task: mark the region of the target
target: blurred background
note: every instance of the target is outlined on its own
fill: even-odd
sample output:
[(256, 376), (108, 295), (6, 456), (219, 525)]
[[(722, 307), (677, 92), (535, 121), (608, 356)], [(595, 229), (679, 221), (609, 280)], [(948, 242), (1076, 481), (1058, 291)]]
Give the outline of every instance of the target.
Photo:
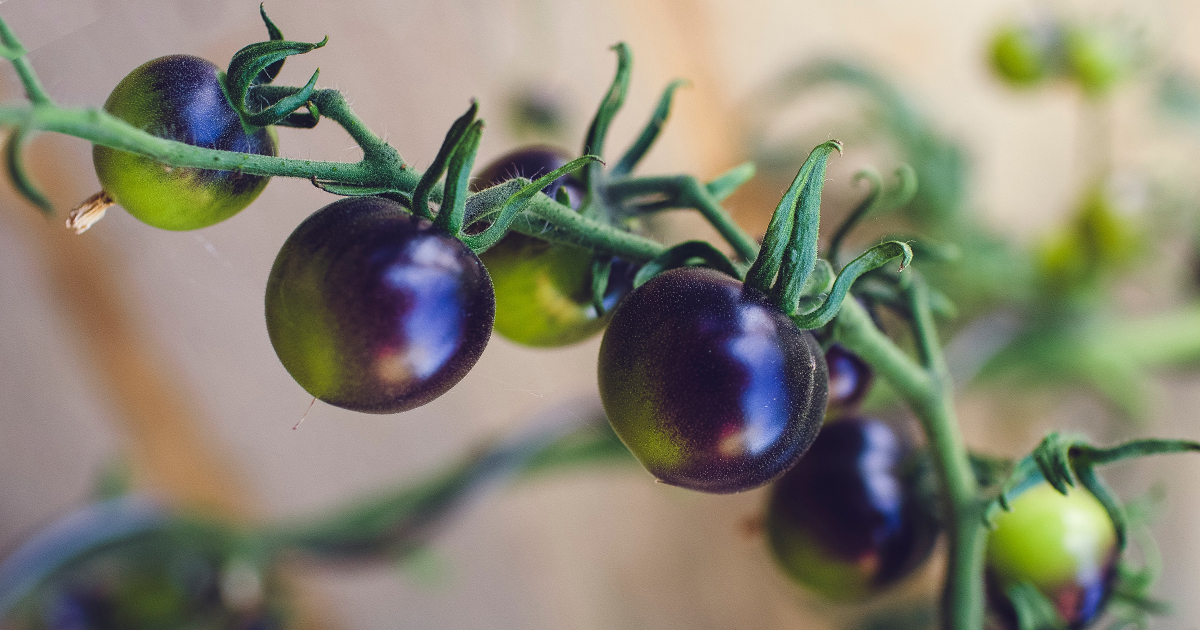
[[(1200, 75), (1200, 5), (1190, 0), (1107, 2), (946, 1), (942, 0), (814, 2), (621, 0), (615, 2), (279, 0), (266, 6), (289, 40), (315, 41), (328, 34), (329, 46), (288, 62), (278, 83), (301, 85), (318, 65), (322, 86), (342, 89), (360, 116), (420, 169), (433, 158), (448, 126), (475, 96), (488, 123), (478, 164), (534, 140), (577, 149), (616, 64), (610, 45), (627, 41), (635, 54), (631, 93), (611, 133), (610, 147), (631, 142), (669, 80), (688, 78), (663, 136), (640, 173), (691, 173), (709, 179), (747, 159), (759, 159), (761, 177), (726, 203), (749, 231), (759, 234), (801, 159), (782, 159), (778, 146), (810, 147), (831, 137), (846, 141), (845, 156), (833, 158), (825, 195), (831, 213), (845, 213), (862, 194), (851, 175), (867, 163), (889, 173), (905, 155), (856, 114), (857, 93), (831, 84), (779, 102), (771, 100), (791, 70), (817, 59), (843, 58), (869, 68), (895, 86), (939, 137), (961, 148), (965, 168), (962, 210), (1021, 247), (1036, 247), (1071, 215), (1096, 172), (1094, 124), (1104, 124), (1107, 164), (1133, 217), (1158, 203), (1168, 213), (1198, 212), (1200, 128), (1163, 108), (1160, 79), (1174, 68)], [(249, 523), (313, 515), (436, 469), (482, 441), (542, 419), (595, 414), (596, 339), (563, 350), (529, 350), (495, 336), (475, 369), (449, 395), (401, 416), (365, 416), (318, 403), (295, 431), (311, 400), (278, 363), (265, 332), (262, 291), (277, 249), (301, 219), (333, 199), (304, 181), (276, 179), (250, 208), (225, 223), (195, 232), (173, 233), (150, 228), (118, 210), (78, 238), (0, 185), (0, 556), (55, 519), (87, 503), (103, 471), (127, 465), (135, 484), (181, 504)], [(291, 568), (288, 575), (301, 625), (314, 628), (840, 628), (857, 622), (862, 611), (828, 604), (796, 588), (776, 568), (753, 526), (766, 495), (704, 496), (656, 484), (640, 469), (616, 466), (543, 477), (493, 493), (451, 520), (427, 553), (404, 565)], [(22, 39), (47, 89), (62, 105), (99, 105), (124, 74), (153, 57), (186, 52), (224, 65), (239, 47), (264, 38), (255, 0), (6, 0), (0, 14)], [(969, 445), (1006, 456), (1026, 453), (1050, 427), (1082, 430), (1103, 443), (1136, 434), (1199, 438), (1200, 373), (1182, 371), (1157, 374), (1142, 424), (1133, 424), (1096, 397), (1070, 389), (999, 402), (988, 391), (964, 393), (960, 410)], [(1003, 24), (1060, 16), (1127, 26), (1141, 47), (1145, 72), (1114, 90), (1102, 108), (1075, 86), (1058, 83), (1017, 91), (989, 68), (989, 42)], [(1168, 560), (1157, 595), (1176, 604), (1176, 615), (1155, 620), (1155, 628), (1195, 628), (1200, 615), (1200, 458), (1180, 456), (1118, 466), (1110, 479), (1128, 497), (1162, 486), (1168, 498), (1155, 530)], [(29, 167), (61, 214), (98, 189), (86, 142), (47, 134), (32, 144)], [(1184, 230), (1150, 253), (1149, 272), (1121, 283), (1114, 295), (1128, 312), (1148, 311), (1179, 298), (1186, 268), (1194, 238)], [(353, 161), (360, 154), (337, 126), (327, 121), (313, 131), (280, 130), (282, 156)], [(938, 561), (872, 607), (877, 610), (919, 599), (940, 584)], [(679, 211), (654, 221), (652, 228), (668, 240), (714, 236), (699, 218)], [(2, 70), (0, 92), (9, 100), (22, 96), (14, 73)]]

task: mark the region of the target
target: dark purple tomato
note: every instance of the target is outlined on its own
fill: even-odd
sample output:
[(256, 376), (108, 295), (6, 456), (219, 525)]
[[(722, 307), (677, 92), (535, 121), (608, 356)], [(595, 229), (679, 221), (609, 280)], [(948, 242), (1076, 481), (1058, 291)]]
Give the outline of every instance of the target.
[[(116, 86), (104, 105), (106, 111), (132, 125), (157, 136), (205, 148), (272, 156), (276, 154), (276, 142), (273, 132), (266, 128), (246, 128), (225, 95), (218, 67), (203, 59), (186, 55), (172, 55), (151, 60), (131, 72)], [(94, 166), (103, 189), (132, 215), (150, 225), (171, 230), (189, 230), (205, 227), (229, 218), (250, 204), (264, 190), (269, 178), (230, 171), (170, 167), (146, 157), (96, 145), (93, 151)]]
[(834, 344), (824, 353), (829, 375), (829, 390), (828, 411), (833, 412), (844, 412), (856, 409), (868, 392), (874, 377), (873, 370), (865, 361), (839, 344)]
[(987, 558), (988, 575), (994, 607), (1006, 621), (1016, 627), (1011, 605), (1003, 594), (1017, 582), (1026, 582), (1038, 589), (1055, 607), (1062, 618), (1072, 629), (1085, 627), (1100, 615), (1111, 593), (1117, 559), (1116, 532), (1108, 513), (1095, 497), (1082, 488), (1074, 488), (1064, 496), (1043, 480), (1037, 479), (1016, 493), (1010, 503), (1011, 511), (1001, 513), (994, 521), (995, 526), (988, 539)]
[(806, 455), (772, 487), (765, 524), (769, 545), (780, 566), (796, 582), (831, 599), (846, 601), (873, 594), (910, 574), (930, 555), (939, 530), (932, 512), (920, 498), (903, 467), (911, 451), (907, 443), (889, 425), (874, 419), (847, 418), (827, 423)]
[[(630, 291), (638, 268), (620, 259), (614, 259), (603, 304), (604, 312), (599, 314), (592, 301), (592, 255), (588, 250), (564, 244), (551, 243), (511, 231), (499, 242), (480, 256), (491, 276), (495, 287), (497, 307), (495, 330), (510, 341), (534, 347), (558, 347), (580, 342), (603, 330), (616, 303)], [(561, 150), (545, 147), (529, 147), (502, 156), (480, 172), (474, 184), (479, 188), (486, 188), (517, 177), (535, 179), (566, 164), (570, 156)], [(582, 202), (585, 192), (581, 182), (571, 176), (563, 176), (553, 181), (542, 190), (553, 198), (561, 187), (566, 190), (574, 207)]]
[(719, 272), (701, 268), (681, 268), (661, 273), (626, 297), (617, 308), (602, 341), (599, 358), (599, 387), (603, 404), (616, 434), (651, 473), (665, 483), (713, 493), (740, 492), (766, 484), (794, 465), (815, 438), (822, 422), (827, 396), (827, 373), (820, 347), (810, 333), (801, 330), (760, 293)]
[(482, 353), (491, 333), (495, 304), (491, 282), (479, 258), (461, 242), (423, 219), (415, 218), (396, 202), (374, 197), (342, 199), (321, 209), (301, 223), (283, 245), (270, 272), (266, 293), (266, 313), (269, 336), (284, 367), (311, 395), (336, 406), (370, 413), (394, 413), (418, 407), (440, 396), (464, 377)]

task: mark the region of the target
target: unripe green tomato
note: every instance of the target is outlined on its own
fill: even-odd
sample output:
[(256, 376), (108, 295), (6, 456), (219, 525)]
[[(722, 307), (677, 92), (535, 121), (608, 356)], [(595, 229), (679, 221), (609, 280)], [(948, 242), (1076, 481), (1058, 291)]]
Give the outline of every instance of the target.
[(1044, 42), (1033, 29), (1019, 25), (1009, 25), (1000, 30), (993, 38), (990, 49), (990, 57), (993, 70), (1004, 80), (1014, 86), (1029, 86), (1037, 83), (1047, 77), (1049, 69), (1049, 51)]
[[(173, 55), (152, 60), (135, 69), (116, 86), (104, 105), (106, 111), (132, 125), (157, 136), (206, 148), (272, 156), (276, 154), (276, 137), (268, 128), (246, 128), (225, 94), (222, 77), (217, 66), (200, 58), (184, 55)], [(229, 218), (250, 204), (263, 190), (270, 178), (233, 171), (170, 167), (146, 157), (96, 145), (92, 153), (95, 170), (104, 190), (133, 216), (150, 225), (168, 230), (190, 230), (209, 226)]]
[[(584, 249), (565, 244), (551, 243), (511, 231), (495, 245), (479, 256), (492, 278), (496, 296), (495, 331), (515, 343), (536, 347), (560, 347), (584, 341), (604, 329), (615, 306), (630, 290), (638, 268), (625, 261), (613, 258), (609, 281), (603, 301), (604, 313), (599, 313), (593, 303), (592, 253)], [(570, 158), (566, 152), (548, 147), (533, 146), (514, 151), (499, 158), (480, 171), (475, 182), (476, 188), (484, 188), (502, 183), (517, 176), (535, 179), (565, 165)], [(562, 176), (542, 190), (553, 198), (560, 188), (567, 191), (572, 204), (579, 204), (587, 193), (581, 182), (571, 176)]]
[(605, 313), (599, 316), (592, 302), (591, 276), (592, 256), (587, 250), (563, 244), (553, 244), (512, 231), (480, 257), (489, 270), (496, 293), (497, 306), (495, 330), (513, 342), (534, 347), (558, 347), (584, 341), (604, 329), (618, 300), (631, 290), (634, 268), (621, 261), (614, 261), (604, 301)]
[(1106, 510), (1094, 496), (1082, 488), (1074, 488), (1065, 496), (1046, 483), (1042, 481), (1021, 492), (1010, 501), (1011, 511), (999, 514), (988, 540), (987, 561), (989, 577), (1001, 593), (1017, 583), (1026, 582), (1036, 588), (1054, 604), (1060, 616), (1073, 628), (1081, 628), (1097, 617), (1102, 610), (1110, 593), (1117, 553), (1115, 528)]
[(1094, 95), (1103, 94), (1131, 73), (1135, 60), (1135, 46), (1126, 34), (1111, 28), (1093, 27), (1075, 27), (1067, 30), (1064, 41), (1066, 66), (1069, 74), (1088, 93)]

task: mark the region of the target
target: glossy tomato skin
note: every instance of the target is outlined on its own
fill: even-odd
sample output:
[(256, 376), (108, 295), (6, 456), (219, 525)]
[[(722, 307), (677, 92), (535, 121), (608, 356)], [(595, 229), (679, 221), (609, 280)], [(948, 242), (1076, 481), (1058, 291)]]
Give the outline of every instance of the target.
[(875, 419), (848, 417), (827, 423), (806, 455), (772, 486), (765, 525), (769, 546), (782, 569), (798, 583), (830, 599), (848, 601), (871, 595), (907, 576), (929, 557), (939, 532), (935, 516), (916, 491), (905, 465), (912, 452), (906, 440), (887, 424)]
[(464, 377), (482, 353), (491, 333), (495, 304), (490, 278), (477, 256), (461, 242), (423, 219), (417, 219), (393, 201), (372, 197), (342, 199), (321, 209), (301, 223), (283, 245), (270, 272), (266, 294), (266, 317), (271, 341), (284, 367), (311, 395), (336, 406), (369, 413), (394, 413), (418, 407), (440, 396)]
[(770, 482), (791, 467), (810, 446), (820, 428), (827, 398), (827, 373), (821, 350), (812, 335), (799, 329), (763, 295), (732, 278), (710, 269), (682, 268), (660, 274), (630, 294), (618, 306), (603, 339), (599, 357), (599, 387), (603, 404), (615, 432), (651, 474), (666, 483), (713, 493), (746, 491)]
[[(602, 331), (615, 304), (632, 289), (632, 279), (638, 269), (624, 260), (614, 259), (603, 304), (604, 312), (599, 314), (592, 302), (592, 254), (587, 250), (569, 245), (548, 242), (510, 231), (502, 240), (480, 256), (491, 275), (496, 290), (497, 310), (495, 330), (509, 340), (532, 347), (558, 347), (581, 342)], [(478, 188), (486, 188), (516, 177), (535, 179), (566, 164), (571, 156), (560, 150), (547, 147), (529, 147), (502, 156), (481, 171), (474, 182)], [(553, 198), (560, 188), (566, 189), (573, 205), (578, 206), (586, 192), (581, 182), (570, 175), (553, 180), (542, 191)]]
[(1011, 511), (999, 514), (988, 539), (987, 571), (994, 608), (1015, 628), (1015, 620), (1011, 605), (1002, 593), (1019, 581), (1028, 582), (1047, 597), (1070, 628), (1083, 628), (1096, 619), (1103, 610), (1111, 593), (1118, 553), (1115, 528), (1101, 503), (1083, 488), (1073, 488), (1065, 496), (1041, 479), (1018, 491), (1010, 503)]
[[(106, 111), (132, 125), (157, 136), (207, 148), (262, 155), (276, 155), (276, 142), (273, 132), (266, 128), (246, 129), (225, 95), (217, 66), (200, 58), (184, 55), (172, 55), (147, 62), (129, 74), (116, 86), (104, 105)], [(93, 162), (103, 189), (136, 218), (153, 226), (171, 230), (188, 230), (202, 228), (229, 218), (250, 204), (263, 190), (270, 178), (229, 171), (168, 167), (149, 158), (96, 145), (93, 151)]]
[(858, 407), (869, 391), (874, 378), (873, 370), (865, 361), (839, 344), (834, 344), (824, 353), (829, 375), (829, 389), (828, 410), (831, 414), (852, 411)]

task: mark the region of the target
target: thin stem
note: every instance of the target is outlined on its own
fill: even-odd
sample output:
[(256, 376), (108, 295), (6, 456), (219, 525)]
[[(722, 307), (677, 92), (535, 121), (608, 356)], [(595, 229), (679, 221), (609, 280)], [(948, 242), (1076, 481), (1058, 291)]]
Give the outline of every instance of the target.
[(26, 56), (27, 52), (22, 44), (4, 21), (0, 19), (0, 43), (2, 43), (4, 56), (8, 57), (20, 79), (30, 101), (35, 104), (52, 104), (52, 100), (42, 85)]
[(609, 185), (608, 194), (611, 198), (624, 200), (642, 197), (663, 197), (652, 202), (655, 209), (690, 208), (697, 210), (720, 234), (734, 249), (739, 258), (747, 262), (754, 261), (759, 248), (757, 242), (738, 225), (703, 183), (691, 175), (673, 175), (616, 180)]
[[(403, 166), (403, 161), (397, 150), (377, 135), (355, 114), (342, 94), (334, 89), (315, 90), (309, 100), (317, 107), (321, 115), (335, 121), (345, 130), (364, 152), (364, 160), (381, 161), (395, 161)], [(273, 102), (297, 92), (300, 88), (287, 86), (262, 85), (252, 88), (251, 94), (262, 98), (269, 102)]]
[(943, 627), (949, 630), (978, 630), (982, 628), (984, 615), (983, 552), (987, 532), (983, 529), (982, 508), (978, 488), (954, 411), (953, 392), (933, 326), (927, 298), (918, 280), (913, 301), (914, 321), (924, 322), (916, 327), (919, 347), (931, 369), (925, 369), (915, 363), (874, 325), (864, 307), (851, 299), (844, 303), (835, 324), (835, 335), (838, 341), (867, 361), (905, 400), (922, 423), (937, 470), (950, 547), (943, 603)]

